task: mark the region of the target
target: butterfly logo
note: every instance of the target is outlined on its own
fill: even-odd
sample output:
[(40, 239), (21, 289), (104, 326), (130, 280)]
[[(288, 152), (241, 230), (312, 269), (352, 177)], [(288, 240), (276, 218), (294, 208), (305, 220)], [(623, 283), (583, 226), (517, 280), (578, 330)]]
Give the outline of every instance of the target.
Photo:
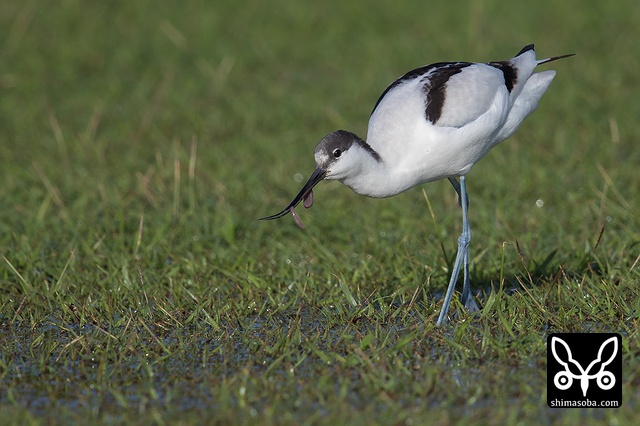
[[(579, 380), (583, 395), (585, 398), (589, 386), (590, 380), (595, 379), (599, 388), (603, 390), (609, 390), (615, 385), (616, 381), (614, 374), (604, 369), (614, 360), (618, 350), (618, 341), (616, 337), (612, 337), (603, 342), (599, 349), (597, 358), (584, 369), (573, 357), (571, 350), (565, 341), (558, 337), (553, 336), (551, 340), (551, 347), (553, 355), (557, 362), (564, 367), (564, 371), (558, 372), (554, 377), (554, 385), (561, 390), (565, 390), (571, 387), (574, 379)], [(605, 349), (608, 345), (612, 345), (612, 354), (605, 362), (603, 359)], [(597, 369), (597, 372), (591, 372)]]

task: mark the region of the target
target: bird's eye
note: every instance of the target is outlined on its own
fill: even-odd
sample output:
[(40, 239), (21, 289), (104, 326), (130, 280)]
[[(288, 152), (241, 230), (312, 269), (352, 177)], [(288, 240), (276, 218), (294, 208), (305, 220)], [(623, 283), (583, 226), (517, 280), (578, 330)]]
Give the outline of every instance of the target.
[(335, 158), (339, 158), (341, 156), (342, 152), (339, 148), (336, 148), (333, 152), (334, 159)]

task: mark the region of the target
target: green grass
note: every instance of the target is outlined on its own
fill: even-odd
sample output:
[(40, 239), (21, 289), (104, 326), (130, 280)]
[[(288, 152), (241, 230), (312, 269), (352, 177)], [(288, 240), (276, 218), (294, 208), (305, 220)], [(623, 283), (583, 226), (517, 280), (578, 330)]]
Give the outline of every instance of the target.
[[(640, 248), (639, 116), (640, 6), (632, 2), (541, 1), (516, 4), (500, 0), (436, 5), (431, 2), (261, 2), (79, 1), (2, 3), (0, 14), (0, 424), (202, 424), (446, 424), (450, 423), (529, 424), (637, 424), (640, 371), (638, 335)], [(386, 85), (410, 68), (441, 60), (491, 60), (508, 58), (533, 41), (540, 58), (572, 52), (578, 56), (552, 64), (559, 73), (537, 111), (511, 139), (488, 154), (468, 175), (473, 233), (471, 279), (484, 308), (478, 316), (454, 315), (443, 329), (434, 328), (455, 251), (461, 218), (455, 194), (447, 182), (436, 182), (387, 200), (361, 198), (336, 182), (319, 185), (313, 209), (300, 212), (308, 228), (301, 232), (289, 217), (274, 223), (255, 220), (283, 208), (312, 170), (314, 144), (327, 133), (341, 127), (365, 136), (369, 111)], [(546, 337), (550, 332), (611, 331), (623, 333), (623, 406), (618, 409), (549, 409), (546, 405)]]

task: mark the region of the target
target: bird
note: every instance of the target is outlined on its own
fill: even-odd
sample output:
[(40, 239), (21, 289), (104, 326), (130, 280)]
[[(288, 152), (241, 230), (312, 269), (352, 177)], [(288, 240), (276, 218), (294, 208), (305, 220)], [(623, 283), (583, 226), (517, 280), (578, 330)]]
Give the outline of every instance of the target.
[(306, 209), (313, 205), (313, 188), (322, 180), (337, 180), (358, 194), (374, 198), (392, 197), (418, 185), (447, 178), (456, 192), (462, 211), (462, 231), (457, 241), (457, 252), (447, 289), (436, 324), (439, 328), (446, 320), (449, 307), (461, 268), (463, 268), (463, 285), (460, 302), (471, 313), (479, 310), (470, 289), (469, 276), (469, 247), (471, 239), (471, 230), (468, 218), (469, 199), (466, 187), (466, 176), (475, 164), (492, 148), (512, 135), (527, 117), (535, 111), (541, 98), (556, 75), (554, 70), (533, 72), (537, 66), (575, 55), (569, 54), (537, 60), (533, 44), (528, 44), (513, 59), (483, 63), (475, 62), (438, 62), (412, 70), (399, 77), (384, 90), (376, 102), (369, 119), (366, 140), (347, 130), (333, 131), (321, 139), (314, 149), (315, 169), (294, 199), (280, 212), (259, 220), (274, 220), (291, 213), (297, 226), (305, 228), (294, 208), (302, 201)]

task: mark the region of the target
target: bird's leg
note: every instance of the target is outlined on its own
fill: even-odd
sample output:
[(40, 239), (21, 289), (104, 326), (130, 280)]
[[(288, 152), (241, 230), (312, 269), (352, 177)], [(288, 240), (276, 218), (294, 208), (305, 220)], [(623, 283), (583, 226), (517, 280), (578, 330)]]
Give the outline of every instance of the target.
[[(449, 177), (448, 179), (452, 185), (458, 196), (458, 203), (461, 207), (462, 206), (461, 197), (461, 189), (460, 184), (457, 179), (453, 177)], [(468, 196), (464, 197), (466, 198), (467, 208), (469, 205), (469, 200)], [(466, 190), (465, 193), (466, 195)]]
[(471, 237), (471, 232), (468, 217), (468, 196), (466, 190), (465, 176), (460, 176), (460, 183), (454, 178), (449, 178), (449, 180), (458, 194), (460, 204), (462, 208), (462, 232), (458, 240), (458, 248), (448, 288), (446, 293), (441, 311), (437, 321), (436, 326), (441, 326), (445, 320), (461, 267), (464, 263), (464, 274), (463, 276), (464, 282), (461, 302), (469, 311), (474, 312), (479, 310), (471, 294), (469, 282), (468, 259), (468, 250)]
[[(463, 235), (467, 234), (464, 238), (466, 242), (466, 246), (464, 256), (463, 288), (461, 296), (461, 303), (470, 313), (477, 312), (479, 309), (470, 290), (469, 267), (469, 252), (468, 248), (471, 237), (471, 232), (468, 220), (468, 198), (464, 184), (464, 177), (460, 177), (463, 183), (464, 193), (466, 200), (467, 208), (463, 208)], [(463, 238), (462, 234), (460, 238)]]

